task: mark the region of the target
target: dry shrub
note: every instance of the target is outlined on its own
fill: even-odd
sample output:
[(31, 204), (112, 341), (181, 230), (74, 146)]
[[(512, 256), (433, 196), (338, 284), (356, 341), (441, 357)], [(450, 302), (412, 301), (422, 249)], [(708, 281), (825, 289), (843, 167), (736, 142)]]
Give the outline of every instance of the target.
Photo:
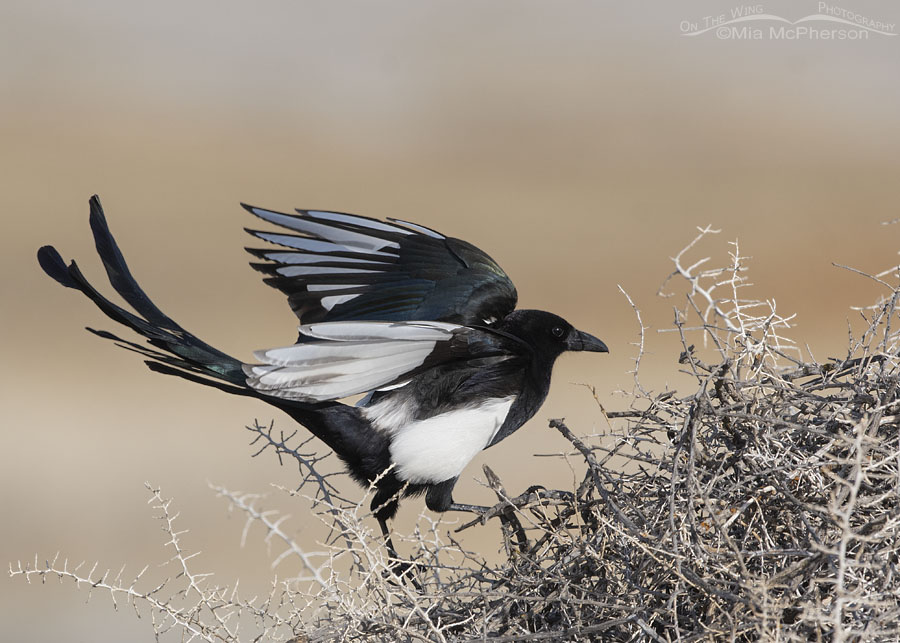
[(774, 304), (746, 298), (745, 266), (735, 243), (725, 268), (706, 268), (707, 260), (685, 263), (711, 229), (705, 229), (678, 255), (667, 287), (681, 289), (674, 327), (682, 340), (681, 369), (694, 379), (688, 395), (645, 390), (639, 376), (645, 341), (641, 317), (633, 388), (625, 410), (608, 411), (609, 433), (581, 440), (560, 420), (551, 420), (584, 463), (585, 475), (576, 489), (556, 490), (535, 487), (513, 498), (487, 467), (484, 472), (499, 501), (484, 520), (502, 530), (503, 561), (492, 565), (425, 518), (403, 546), (417, 563), (402, 579), (395, 573), (364, 509), (368, 501), (351, 502), (339, 495), (330, 478), (317, 474), (317, 458), (272, 427), (250, 426), (259, 449), (298, 463), (302, 485), (291, 491), (334, 527), (318, 552), (304, 550), (258, 496), (216, 491), (284, 547), (276, 562), (292, 559), (306, 571), (300, 577), (273, 581), (270, 595), (245, 601), (235, 589), (213, 586), (182, 548), (168, 499), (150, 489), (169, 538), (173, 574), (164, 584), (144, 587), (141, 579), (72, 567), (60, 560), (11, 567), (11, 575), (72, 580), (89, 590), (100, 589), (151, 614), (157, 638), (215, 641), (262, 640), (273, 641), (402, 640), (447, 641), (631, 640), (672, 641), (720, 640), (851, 641), (895, 640), (900, 626), (900, 583), (897, 579), (900, 400), (898, 396), (897, 284), (897, 268), (870, 277), (886, 287), (885, 299), (859, 312), (866, 326), (843, 358), (820, 364), (802, 358), (786, 335), (790, 320), (777, 314)]

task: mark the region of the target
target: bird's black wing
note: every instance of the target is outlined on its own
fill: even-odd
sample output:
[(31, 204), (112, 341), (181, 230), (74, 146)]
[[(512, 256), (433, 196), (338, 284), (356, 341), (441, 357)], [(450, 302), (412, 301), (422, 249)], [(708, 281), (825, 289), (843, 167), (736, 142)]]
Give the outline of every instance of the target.
[(440, 321), (464, 325), (484, 323), (503, 318), (516, 307), (517, 295), (514, 285), (498, 264), (485, 253), (467, 242), (449, 237), (419, 225), (392, 219), (382, 221), (350, 214), (310, 210), (297, 210), (297, 214), (285, 214), (245, 205), (248, 211), (266, 221), (291, 230), (291, 234), (252, 230), (246, 230), (257, 238), (281, 246), (285, 249), (246, 249), (253, 255), (266, 261), (250, 265), (268, 275), (265, 282), (287, 294), (291, 307), (302, 323), (360, 320), (397, 321)]

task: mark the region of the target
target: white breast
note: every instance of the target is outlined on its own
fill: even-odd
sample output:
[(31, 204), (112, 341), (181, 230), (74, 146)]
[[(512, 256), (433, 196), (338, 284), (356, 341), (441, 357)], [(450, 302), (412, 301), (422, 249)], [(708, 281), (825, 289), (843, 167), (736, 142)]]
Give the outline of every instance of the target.
[(425, 420), (410, 421), (405, 405), (400, 406), (377, 404), (362, 410), (375, 427), (390, 434), (392, 438), (390, 450), (392, 461), (395, 465), (398, 478), (413, 483), (437, 483), (457, 477), (474, 457), (489, 444), (503, 423), (515, 398), (510, 396), (486, 400), (476, 407), (451, 411)]

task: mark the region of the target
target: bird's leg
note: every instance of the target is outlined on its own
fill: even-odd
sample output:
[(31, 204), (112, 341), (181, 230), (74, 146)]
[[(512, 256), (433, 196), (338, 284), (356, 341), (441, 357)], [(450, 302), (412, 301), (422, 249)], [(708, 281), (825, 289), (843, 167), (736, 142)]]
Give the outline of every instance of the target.
[(387, 523), (388, 518), (393, 517), (397, 510), (397, 500), (398, 492), (393, 489), (387, 488), (383, 488), (378, 490), (372, 500), (370, 508), (377, 520), (383, 535), (384, 544), (391, 558), (399, 561), (399, 557), (392, 541), (390, 530)]
[(378, 517), (377, 519), (383, 535), (385, 545), (391, 558), (399, 561), (399, 557), (393, 544), (389, 528), (385, 519)]
[(412, 575), (412, 571), (424, 570), (424, 566), (416, 562), (401, 560), (392, 542), (390, 531), (385, 520), (379, 517), (378, 522), (383, 534), (385, 546), (391, 559), (388, 564), (388, 570), (399, 578), (408, 582), (419, 592), (423, 591), (421, 583)]
[(477, 514), (483, 517), (490, 509), (489, 507), (459, 503), (454, 502), (452, 498), (452, 492), (458, 478), (454, 478), (432, 485), (428, 490), (426, 494), (426, 505), (432, 510), (437, 512), (454, 511), (468, 512)]

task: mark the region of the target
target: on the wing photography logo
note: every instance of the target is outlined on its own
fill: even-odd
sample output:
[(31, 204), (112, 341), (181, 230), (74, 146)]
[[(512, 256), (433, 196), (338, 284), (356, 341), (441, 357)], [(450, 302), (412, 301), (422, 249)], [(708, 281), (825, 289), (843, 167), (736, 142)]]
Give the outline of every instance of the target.
[(871, 38), (897, 36), (896, 23), (871, 17), (828, 2), (819, 1), (815, 12), (793, 20), (767, 12), (762, 4), (736, 6), (727, 13), (704, 16), (694, 20), (682, 20), (679, 25), (682, 35), (692, 37), (707, 35), (723, 40), (867, 40)]

